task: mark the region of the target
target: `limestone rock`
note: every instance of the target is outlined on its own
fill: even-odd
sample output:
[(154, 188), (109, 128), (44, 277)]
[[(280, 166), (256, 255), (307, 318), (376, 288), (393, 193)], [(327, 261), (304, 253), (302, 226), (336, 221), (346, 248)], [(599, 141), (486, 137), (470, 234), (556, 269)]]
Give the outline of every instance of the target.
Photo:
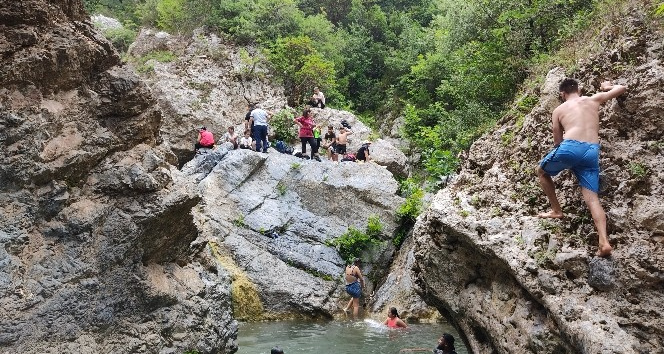
[(589, 273), (588, 284), (593, 288), (604, 291), (609, 291), (615, 286), (616, 280), (616, 276), (613, 263), (609, 260), (597, 257), (591, 260), (589, 269), (590, 269)]
[(372, 143), (370, 147), (371, 157), (372, 161), (385, 167), (396, 176), (404, 177), (408, 177), (408, 166), (407, 159), (404, 153), (386, 140), (380, 139)]
[[(345, 300), (341, 276), (345, 262), (328, 242), (342, 235), (351, 226), (364, 231), (369, 216), (377, 216), (384, 227), (382, 238), (385, 245), (390, 245), (396, 225), (394, 207), (404, 201), (396, 195), (398, 186), (392, 175), (382, 167), (372, 164), (360, 164), (307, 161), (271, 150), (266, 154), (245, 150), (226, 151), (218, 148), (209, 153), (218, 157), (197, 157), (185, 165), (183, 170), (196, 180), (201, 198), (201, 208), (195, 213), (201, 238), (219, 245), (219, 252), (226, 255), (238, 275), (257, 295), (252, 306), (258, 310), (246, 315), (248, 319), (262, 319), (293, 317), (332, 316), (339, 311), (337, 304)], [(362, 270), (367, 274), (380, 274), (388, 265), (394, 249), (390, 247), (380, 247)], [(207, 159), (218, 161), (212, 170), (201, 168)], [(376, 285), (368, 281), (367, 296)]]
[[(595, 42), (601, 48), (579, 63), (579, 69), (572, 73), (556, 67), (549, 72), (542, 86), (525, 93), (540, 100), (522, 122), (508, 115), (494, 131), (487, 134), (473, 144), (458, 176), (432, 200), (430, 209), (419, 219), (414, 231), (415, 257), (412, 274), (419, 294), (462, 330), (473, 352), (522, 353), (551, 353), (562, 352), (619, 353), (661, 352), (664, 344), (661, 275), (664, 269), (664, 258), (660, 243), (664, 183), (661, 177), (661, 151), (655, 141), (663, 141), (662, 116), (664, 68), (657, 53), (661, 52), (661, 33), (648, 30), (646, 11), (633, 4), (626, 17), (604, 29)], [(608, 76), (628, 87), (628, 93), (603, 105), (600, 112), (601, 164), (607, 183), (600, 197), (608, 216), (608, 229), (614, 252), (610, 259), (596, 258), (597, 233), (572, 174), (563, 173), (553, 179), (566, 217), (560, 220), (544, 220), (532, 217), (549, 206), (531, 171), (552, 146), (551, 112), (557, 105), (557, 84), (568, 74), (580, 80), (585, 94), (593, 95)]]
[(161, 114), (146, 85), (127, 68), (118, 66), (119, 58), (111, 46), (93, 27), (79, 1), (0, 1), (0, 43), (10, 43), (0, 46), (0, 283), (2, 310), (0, 317), (0, 351), (17, 353), (182, 352), (189, 350), (228, 353), (235, 351), (236, 323), (231, 314), (230, 274), (200, 243), (196, 243), (198, 232), (191, 211), (200, 200), (194, 184), (175, 168), (175, 155), (165, 146), (159, 146)]
[[(151, 88), (158, 101), (164, 117), (161, 129), (162, 137), (175, 153), (183, 164), (193, 157), (193, 146), (197, 137), (195, 127), (205, 126), (219, 139), (230, 125), (241, 135), (244, 130), (245, 115), (247, 111), (247, 105), (259, 103), (263, 108), (276, 112), (286, 105), (286, 98), (281, 87), (273, 83), (261, 53), (255, 48), (239, 48), (232, 46), (217, 36), (200, 30), (188, 38), (148, 29), (142, 29), (127, 53), (134, 59), (129, 61), (130, 65), (136, 66), (136, 60), (156, 52), (168, 53), (175, 58), (171, 61), (150, 60), (146, 63), (149, 70), (135, 68)], [(255, 58), (256, 64), (248, 63), (242, 56)]]

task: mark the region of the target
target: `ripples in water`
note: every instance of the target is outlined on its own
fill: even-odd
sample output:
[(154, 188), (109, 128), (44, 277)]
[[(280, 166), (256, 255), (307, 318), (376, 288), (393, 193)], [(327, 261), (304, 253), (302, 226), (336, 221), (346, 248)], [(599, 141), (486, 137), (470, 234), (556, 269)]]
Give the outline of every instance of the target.
[(401, 349), (410, 348), (428, 348), (430, 353), (437, 343), (438, 338), (445, 332), (452, 334), (456, 340), (456, 350), (458, 354), (464, 354), (468, 353), (455, 329), (446, 323), (426, 324), (409, 324), (409, 329), (389, 329), (380, 322), (368, 319), (363, 321), (323, 321), (313, 322), (291, 321), (252, 323), (241, 323), (239, 327), (238, 340), (239, 349), (237, 354), (269, 354), (272, 347), (276, 345), (280, 346), (286, 354), (302, 353), (331, 354), (397, 354)]

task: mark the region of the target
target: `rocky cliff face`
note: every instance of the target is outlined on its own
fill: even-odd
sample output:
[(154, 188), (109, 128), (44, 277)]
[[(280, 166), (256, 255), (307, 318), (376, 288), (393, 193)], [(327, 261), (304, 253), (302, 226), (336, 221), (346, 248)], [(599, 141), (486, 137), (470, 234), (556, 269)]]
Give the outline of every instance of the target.
[[(660, 167), (663, 161), (664, 75), (661, 26), (646, 14), (647, 8), (632, 6), (617, 10), (615, 22), (605, 27), (595, 40), (601, 50), (579, 63), (576, 72), (553, 69), (542, 85), (526, 93), (512, 113), (500, 122), (496, 130), (477, 141), (472, 147), (461, 172), (450, 186), (438, 193), (428, 211), (417, 223), (415, 233), (415, 263), (412, 269), (421, 295), (461, 328), (473, 352), (524, 353), (660, 353), (664, 352), (664, 325), (662, 307), (664, 284), (663, 174)], [(629, 87), (627, 94), (604, 105), (600, 111), (602, 148), (603, 190), (600, 197), (608, 216), (610, 239), (615, 249), (612, 258), (596, 259), (597, 235), (573, 175), (565, 173), (554, 180), (567, 218), (560, 220), (542, 220), (532, 216), (549, 206), (533, 174), (534, 167), (552, 145), (550, 122), (551, 112), (557, 105), (557, 85), (566, 74), (580, 79), (587, 94), (594, 94), (606, 78)], [(534, 99), (537, 103), (525, 116), (517, 112)]]
[(192, 256), (202, 247), (189, 245), (198, 235), (191, 210), (200, 200), (193, 187), (174, 166), (176, 158), (169, 149), (157, 145), (162, 116), (145, 85), (129, 70), (117, 64), (121, 61), (108, 42), (95, 32), (79, 0), (55, 1), (29, 0), (0, 2), (0, 206), (0, 296), (3, 309), (0, 314), (0, 352), (52, 353), (73, 352), (181, 352), (192, 348), (207, 352), (233, 352), (236, 326), (230, 312), (229, 275), (213, 256), (203, 252), (194, 260)]
[(291, 317), (330, 317), (340, 313), (338, 306), (347, 301), (341, 278), (345, 262), (329, 242), (344, 234), (350, 226), (364, 231), (369, 217), (377, 216), (383, 225), (382, 242), (366, 257), (363, 272), (371, 275), (368, 280), (367, 295), (376, 286), (371, 279), (380, 279), (390, 262), (394, 249), (391, 240), (396, 228), (394, 206), (404, 202), (396, 193), (398, 185), (390, 173), (380, 166), (373, 164), (341, 163), (305, 161), (293, 156), (280, 154), (273, 150), (268, 155), (245, 150), (228, 151), (223, 147), (206, 154), (198, 156), (183, 167), (183, 172), (198, 183), (198, 191), (202, 198), (194, 214), (200, 233), (200, 240), (212, 245), (217, 255), (233, 272), (232, 286), (234, 315), (244, 320), (273, 319)]
[[(262, 53), (254, 48), (240, 48), (232, 45), (215, 35), (199, 29), (190, 38), (144, 28), (129, 49), (129, 63), (148, 84), (157, 98), (163, 114), (161, 135), (177, 156), (181, 165), (192, 159), (192, 147), (196, 137), (195, 127), (205, 125), (219, 138), (226, 132), (227, 127), (232, 126), (240, 136), (244, 130), (245, 116), (248, 104), (256, 104), (275, 113), (287, 107), (283, 88), (275, 82), (270, 73)], [(347, 121), (352, 127), (354, 134), (349, 137), (348, 152), (357, 151), (363, 142), (371, 136), (372, 130), (361, 122), (356, 116), (349, 112), (328, 108), (324, 109), (312, 108), (313, 119), (324, 129), (331, 123), (337, 130), (343, 120)], [(390, 142), (379, 140), (374, 143), (372, 150), (374, 161), (387, 167), (389, 171), (398, 176), (408, 176), (407, 157)], [(297, 129), (293, 123), (293, 132)]]
[[(369, 290), (383, 276), (395, 251), (391, 241), (396, 226), (394, 210), (403, 200), (396, 195), (397, 184), (389, 170), (380, 165), (305, 161), (271, 151), (268, 155), (246, 151), (226, 151), (223, 147), (197, 156), (179, 171), (177, 151), (190, 151), (188, 125), (210, 124), (198, 114), (186, 114), (188, 95), (154, 101), (150, 88), (123, 63), (107, 41), (96, 33), (78, 1), (28, 1), (0, 3), (0, 209), (0, 353), (118, 352), (177, 353), (193, 350), (206, 353), (234, 353), (237, 319), (334, 316), (345, 297), (340, 277), (344, 262), (330, 242), (352, 226), (364, 230), (369, 216), (377, 216), (383, 225), (382, 243), (369, 254), (364, 271), (370, 275)], [(222, 126), (242, 123), (245, 101), (281, 102), (279, 94), (262, 91), (235, 92), (237, 82), (214, 94), (220, 103), (206, 113), (229, 107), (229, 113), (211, 121)], [(186, 81), (199, 98), (208, 83), (220, 78), (203, 64), (182, 65), (191, 81)], [(201, 37), (181, 47), (184, 62), (199, 54)], [(166, 90), (167, 81), (156, 81), (152, 87), (157, 94)], [(153, 76), (162, 73), (159, 62), (153, 60)], [(342, 111), (326, 119), (339, 124)], [(370, 133), (359, 129), (354, 141)]]
[(274, 111), (286, 106), (286, 98), (281, 87), (273, 82), (261, 53), (254, 48), (239, 48), (231, 45), (218, 36), (199, 30), (190, 37), (183, 37), (144, 28), (129, 49), (130, 64), (149, 85), (157, 98), (164, 117), (161, 129), (162, 136), (183, 164), (192, 158), (191, 152), (196, 136), (195, 127), (205, 125), (220, 138), (228, 126), (234, 126), (238, 134), (242, 134), (248, 104), (260, 104), (263, 108)]

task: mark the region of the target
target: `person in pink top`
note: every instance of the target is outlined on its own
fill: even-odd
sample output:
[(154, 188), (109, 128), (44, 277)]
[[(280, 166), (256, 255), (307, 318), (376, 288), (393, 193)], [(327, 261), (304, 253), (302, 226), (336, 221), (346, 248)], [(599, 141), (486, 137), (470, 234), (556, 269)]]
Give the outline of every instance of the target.
[(299, 136), (301, 141), (302, 147), (302, 154), (306, 156), (306, 144), (308, 143), (311, 148), (311, 159), (316, 159), (317, 161), (321, 161), (318, 152), (318, 145), (314, 135), (313, 131), (315, 124), (311, 116), (311, 110), (307, 108), (303, 112), (302, 116), (293, 120), (299, 127)]
[(407, 326), (405, 322), (399, 318), (398, 312), (396, 308), (395, 307), (391, 307), (388, 312), (388, 318), (385, 320), (384, 325), (388, 326), (390, 328), (407, 328)]
[(198, 129), (199, 130), (199, 134), (198, 141), (195, 145), (195, 151), (198, 151), (198, 149), (203, 148), (213, 148), (215, 143), (213, 135), (211, 132), (207, 131), (206, 127), (203, 126)]

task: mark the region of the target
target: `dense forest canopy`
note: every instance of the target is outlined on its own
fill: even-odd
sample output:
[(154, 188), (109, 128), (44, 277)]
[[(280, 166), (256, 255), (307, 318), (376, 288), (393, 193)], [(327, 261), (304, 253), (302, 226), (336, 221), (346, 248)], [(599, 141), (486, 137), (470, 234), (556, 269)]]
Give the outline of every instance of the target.
[[(283, 82), (292, 105), (301, 104), (314, 85), (322, 88), (332, 106), (355, 111), (374, 127), (386, 117), (402, 116), (406, 120), (401, 133), (422, 155), (422, 167), (428, 177), (434, 180), (451, 172), (456, 168), (458, 152), (464, 149), (505, 111), (507, 103), (512, 101), (518, 86), (529, 75), (528, 68), (559, 47), (561, 43), (588, 24), (595, 8), (618, 0), (212, 0), (85, 0), (88, 11), (119, 18), (131, 32), (139, 26), (154, 26), (170, 32), (187, 32), (203, 25), (241, 45), (252, 44), (262, 47), (279, 80)], [(537, 100), (523, 102), (532, 106)]]

